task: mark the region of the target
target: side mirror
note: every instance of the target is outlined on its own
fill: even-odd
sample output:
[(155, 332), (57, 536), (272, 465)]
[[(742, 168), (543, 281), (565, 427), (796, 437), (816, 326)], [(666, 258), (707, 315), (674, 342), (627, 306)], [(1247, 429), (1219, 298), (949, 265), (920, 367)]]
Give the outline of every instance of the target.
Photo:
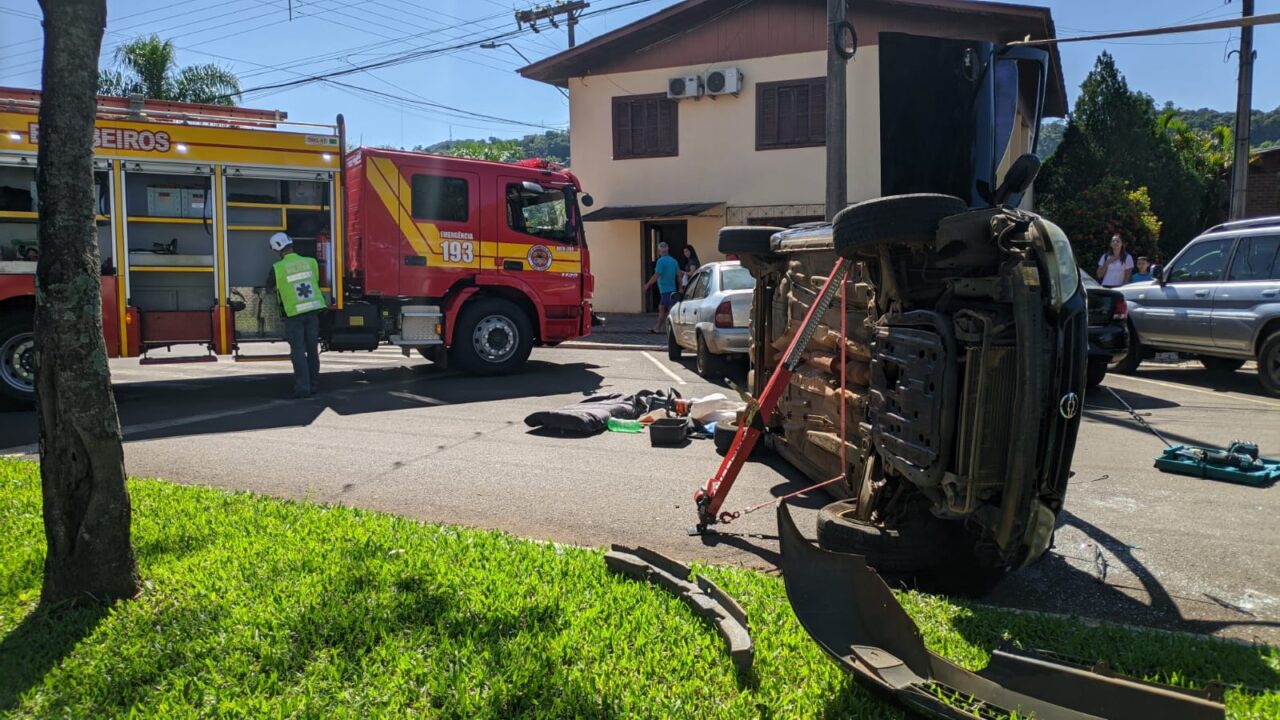
[(527, 192), (539, 195), (544, 194), (545, 192), (544, 188), (538, 183), (530, 181), (522, 181), (522, 188)]
[(1151, 274), (1158, 284), (1162, 286), (1166, 284), (1167, 280), (1165, 276), (1165, 266), (1157, 264), (1151, 266), (1150, 271)]
[(594, 198), (589, 194), (583, 194), (580, 198), (581, 202), (584, 207), (590, 207), (594, 205)]
[(1006, 205), (1012, 200), (1014, 205), (1021, 200), (1021, 196), (1029, 189), (1039, 172), (1041, 165), (1041, 159), (1030, 152), (1019, 157), (1012, 165), (994, 194), (994, 202), (996, 206)]
[(673, 302), (681, 302), (684, 298), (684, 293), (680, 291), (676, 291), (672, 293), (672, 298)]

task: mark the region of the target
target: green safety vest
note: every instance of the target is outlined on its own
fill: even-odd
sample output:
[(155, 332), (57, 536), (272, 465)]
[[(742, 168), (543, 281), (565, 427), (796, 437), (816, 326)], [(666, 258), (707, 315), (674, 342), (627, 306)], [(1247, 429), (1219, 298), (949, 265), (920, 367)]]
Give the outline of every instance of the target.
[(273, 265), (277, 292), (287, 317), (292, 317), (326, 308), (326, 302), (321, 292), (319, 268), (316, 259), (300, 256), (295, 253), (289, 253)]

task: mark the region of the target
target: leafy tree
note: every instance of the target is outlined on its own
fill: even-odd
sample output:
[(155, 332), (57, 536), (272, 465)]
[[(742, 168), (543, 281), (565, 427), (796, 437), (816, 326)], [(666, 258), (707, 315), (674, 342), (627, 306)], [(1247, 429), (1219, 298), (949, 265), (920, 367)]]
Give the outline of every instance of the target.
[(1146, 187), (1132, 188), (1127, 181), (1116, 176), (1105, 176), (1097, 182), (1064, 200), (1056, 206), (1053, 218), (1071, 239), (1078, 263), (1091, 270), (1094, 262), (1106, 252), (1111, 235), (1118, 232), (1125, 240), (1131, 255), (1158, 255), (1157, 241), (1161, 234), (1161, 222), (1152, 210), (1150, 197)]
[(1229, 127), (1217, 126), (1207, 131), (1193, 130), (1176, 111), (1167, 109), (1157, 118), (1157, 127), (1169, 140), (1184, 170), (1195, 182), (1201, 193), (1197, 225), (1202, 228), (1221, 222), (1228, 217), (1230, 198), (1230, 170), (1233, 159), (1234, 145), (1234, 134)]
[(120, 96), (138, 93), (149, 99), (200, 103), (233, 106), (240, 93), (239, 79), (230, 71), (215, 64), (193, 65), (177, 69), (175, 48), (172, 41), (160, 39), (155, 35), (145, 38), (139, 38), (118, 47), (115, 53), (115, 67), (99, 71), (98, 94)]
[(44, 41), (37, 179), (40, 202), (34, 329), (36, 364), (36, 403), (39, 426), (43, 511), (47, 549), (40, 603), (53, 607), (107, 602), (136, 595), (140, 584), (130, 538), (131, 510), (126, 484), (120, 425), (108, 369), (101, 309), (100, 261), (94, 219), (92, 145), (96, 111), (97, 61), (106, 20), (106, 0), (42, 0)]
[(1111, 175), (1126, 182), (1129, 190), (1145, 188), (1149, 195), (1151, 208), (1160, 222), (1160, 234), (1149, 251), (1168, 258), (1203, 228), (1201, 207), (1205, 192), (1196, 176), (1179, 155), (1169, 134), (1160, 128), (1154, 103), (1148, 95), (1130, 90), (1109, 53), (1103, 52), (1082, 84), (1081, 93), (1067, 121), (1060, 147), (1046, 162), (1038, 186), (1040, 207), (1049, 218), (1075, 226), (1075, 233), (1069, 237), (1082, 250), (1105, 238), (1106, 227), (1084, 227), (1067, 219), (1067, 212), (1080, 207), (1078, 198)]
[(1060, 121), (1046, 121), (1041, 124), (1040, 131), (1040, 136), (1038, 140), (1037, 153), (1042, 159), (1046, 159), (1052, 155), (1061, 143), (1065, 129), (1065, 123)]
[(471, 140), (458, 141), (442, 151), (441, 154), (464, 158), (502, 162), (511, 162), (522, 159), (524, 156), (517, 142), (513, 140), (497, 140), (492, 138), (486, 142)]
[[(1235, 113), (1230, 111), (1219, 111), (1207, 108), (1193, 109), (1176, 108), (1171, 102), (1167, 102), (1162, 110), (1172, 110), (1187, 123), (1193, 131), (1208, 132), (1219, 126), (1235, 128)], [(1258, 148), (1269, 143), (1273, 146), (1280, 142), (1280, 106), (1270, 111), (1255, 110), (1251, 111), (1251, 125), (1250, 140), (1253, 147)]]
[(505, 156), (505, 151), (510, 147), (509, 143), (514, 143), (516, 152), (503, 160), (510, 161), (531, 158), (541, 158), (563, 166), (569, 166), (569, 136), (567, 131), (551, 130), (544, 133), (527, 135), (518, 139), (507, 140), (491, 137), (486, 140), (455, 140), (445, 141), (426, 146), (416, 146), (414, 150), (450, 155), (454, 155), (453, 148), (461, 146), (470, 154), (463, 156), (490, 159), (481, 146), (497, 146), (501, 150), (496, 154)]

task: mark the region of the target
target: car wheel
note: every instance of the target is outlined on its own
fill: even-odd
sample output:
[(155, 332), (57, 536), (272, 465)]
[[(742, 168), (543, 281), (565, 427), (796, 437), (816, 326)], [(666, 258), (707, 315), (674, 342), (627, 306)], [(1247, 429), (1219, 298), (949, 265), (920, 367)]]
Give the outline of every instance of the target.
[(675, 333), (674, 327), (669, 327), (668, 334), (668, 356), (671, 361), (678, 361), (681, 359), (683, 350), (678, 343)]
[(1087, 366), (1086, 385), (1087, 389), (1092, 389), (1098, 386), (1103, 380), (1108, 370), (1108, 366), (1105, 360), (1099, 359), (1090, 359)]
[(0, 324), (0, 396), (18, 405), (29, 405), (35, 401), (35, 359), (33, 325), (33, 317), (26, 315), (18, 315)]
[(1280, 397), (1280, 332), (1273, 332), (1264, 342), (1258, 357), (1258, 375), (1263, 388), (1271, 395)]
[(1145, 350), (1139, 339), (1135, 328), (1130, 323), (1128, 335), (1128, 347), (1125, 355), (1110, 365), (1110, 370), (1122, 374), (1133, 374), (1141, 363)]
[(483, 298), (467, 304), (459, 314), (452, 338), (451, 361), (468, 372), (480, 375), (494, 375), (514, 372), (524, 365), (532, 349), (532, 328), (528, 316), (511, 301), (501, 298)]
[(827, 505), (820, 510), (817, 520), (817, 539), (819, 547), (831, 551), (863, 555), (870, 566), (883, 573), (908, 575), (930, 570), (948, 559), (952, 534), (945, 521), (935, 518), (922, 506), (904, 516), (900, 523), (892, 527), (863, 521), (856, 519), (857, 500), (841, 500)]
[(696, 342), (696, 370), (699, 375), (707, 379), (717, 379), (712, 377), (720, 371), (720, 359), (709, 351), (704, 338), (702, 334), (698, 332)]
[(1243, 367), (1245, 360), (1230, 358), (1226, 358), (1206, 356), (1199, 356), (1197, 359), (1207, 371), (1214, 374), (1229, 375)]
[(887, 244), (910, 243), (932, 243), (939, 223), (943, 218), (965, 212), (968, 208), (964, 200), (948, 195), (922, 193), (892, 196), (865, 201), (846, 208), (836, 215), (833, 221), (833, 241), (836, 252), (843, 258), (856, 259), (875, 254), (877, 249)]
[(717, 242), (720, 253), (726, 255), (735, 254), (769, 255), (772, 249), (770, 242), (773, 234), (782, 231), (786, 228), (767, 226), (730, 226), (719, 229)]

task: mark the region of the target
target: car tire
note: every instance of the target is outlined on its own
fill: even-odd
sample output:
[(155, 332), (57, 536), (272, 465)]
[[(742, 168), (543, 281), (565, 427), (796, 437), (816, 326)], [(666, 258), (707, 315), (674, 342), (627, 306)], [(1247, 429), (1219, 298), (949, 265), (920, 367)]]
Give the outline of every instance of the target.
[(884, 197), (861, 202), (846, 208), (836, 215), (833, 221), (833, 239), (836, 252), (845, 259), (860, 259), (875, 254), (881, 246), (905, 243), (930, 243), (934, 240), (938, 225), (943, 218), (962, 213), (968, 209), (966, 203), (959, 198), (949, 195), (922, 193)]
[(1227, 358), (1208, 356), (1198, 356), (1198, 360), (1205, 370), (1213, 374), (1220, 375), (1230, 375), (1241, 368), (1245, 365), (1245, 360), (1233, 358)]
[(721, 254), (730, 255), (744, 254), (761, 255), (767, 255), (772, 252), (771, 241), (772, 235), (785, 229), (780, 227), (768, 226), (729, 226), (720, 229), (718, 233), (718, 248)]
[(1128, 335), (1128, 347), (1125, 355), (1110, 365), (1110, 370), (1117, 373), (1129, 375), (1135, 373), (1142, 361), (1145, 350), (1139, 339), (1135, 328), (1130, 323)]
[(12, 404), (25, 407), (35, 403), (34, 371), (32, 365), (34, 361), (34, 344), (33, 317), (26, 313), (9, 316), (0, 322), (0, 397)]
[(714, 376), (720, 372), (722, 367), (720, 358), (712, 353), (707, 346), (704, 338), (701, 333), (697, 333), (696, 344), (696, 370), (699, 375), (706, 379), (712, 380), (719, 379)]
[(1108, 365), (1106, 361), (1102, 359), (1090, 359), (1087, 366), (1086, 385), (1086, 389), (1092, 389), (1101, 384), (1108, 370)]
[[(734, 442), (739, 426), (737, 422), (732, 420), (717, 423), (713, 437), (713, 442), (717, 453), (722, 456), (727, 455)], [(765, 451), (764, 438), (760, 437), (757, 441), (749, 457), (755, 458)]]
[(1258, 374), (1260, 382), (1266, 392), (1273, 396), (1280, 397), (1280, 332), (1273, 332), (1262, 344), (1258, 357)]
[(531, 322), (523, 310), (514, 303), (503, 298), (490, 297), (474, 300), (462, 308), (453, 334), (450, 361), (459, 368), (476, 375), (497, 375), (515, 372), (525, 364), (531, 352), (533, 338)]
[(683, 350), (678, 342), (673, 328), (669, 327), (668, 332), (668, 358), (673, 361), (681, 361)]
[(934, 569), (948, 558), (952, 534), (945, 521), (936, 519), (922, 507), (906, 515), (901, 524), (892, 528), (859, 520), (854, 517), (857, 507), (857, 500), (842, 500), (828, 504), (820, 510), (817, 520), (817, 540), (820, 547), (830, 551), (862, 555), (871, 566), (881, 573), (895, 575), (914, 575)]

